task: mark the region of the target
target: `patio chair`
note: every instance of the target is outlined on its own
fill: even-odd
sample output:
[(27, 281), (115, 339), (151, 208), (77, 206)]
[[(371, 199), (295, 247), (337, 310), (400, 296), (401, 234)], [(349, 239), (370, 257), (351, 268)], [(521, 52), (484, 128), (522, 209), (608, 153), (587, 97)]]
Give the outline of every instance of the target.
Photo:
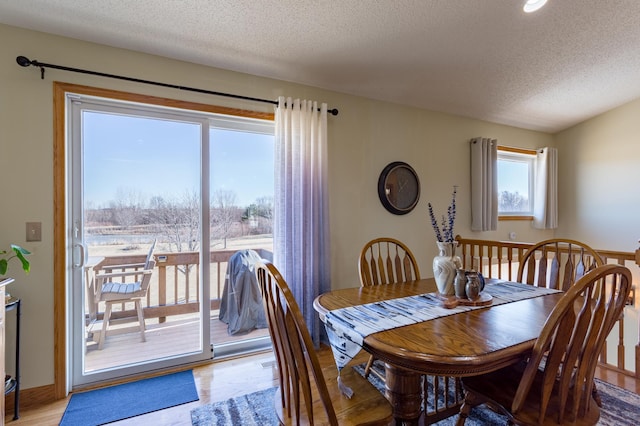
[[(129, 302), (133, 302), (136, 310), (142, 341), (146, 341), (144, 313), (142, 307), (141, 300), (147, 296), (151, 275), (155, 267), (154, 253), (157, 240), (153, 241), (144, 263), (117, 265), (111, 265), (103, 268), (103, 272), (95, 275), (95, 303), (105, 302), (105, 309), (102, 322), (102, 327), (98, 341), (98, 349), (102, 349), (104, 344), (114, 304), (123, 304)], [(132, 281), (126, 280), (132, 277)]]
[(256, 271), (278, 368), (280, 390), (276, 392), (275, 407), (280, 423), (284, 425), (317, 424), (337, 426), (361, 424), (374, 425), (389, 425), (392, 419), (392, 409), (390, 404), (376, 388), (351, 368), (343, 368), (341, 375), (342, 381), (355, 392), (350, 400), (338, 390), (337, 377), (337, 369), (332, 359), (331, 365), (321, 365), (300, 309), (288, 286), (279, 272), (271, 263), (261, 264), (256, 267)]
[(474, 406), (485, 404), (507, 417), (509, 424), (526, 425), (596, 425), (600, 415), (600, 408), (594, 399), (592, 393), (596, 365), (607, 336), (623, 310), (631, 288), (631, 273), (626, 267), (618, 265), (603, 265), (587, 273), (568, 289), (548, 317), (528, 359), (521, 362), (487, 374), (461, 378), (466, 396), (456, 425), (462, 426)]

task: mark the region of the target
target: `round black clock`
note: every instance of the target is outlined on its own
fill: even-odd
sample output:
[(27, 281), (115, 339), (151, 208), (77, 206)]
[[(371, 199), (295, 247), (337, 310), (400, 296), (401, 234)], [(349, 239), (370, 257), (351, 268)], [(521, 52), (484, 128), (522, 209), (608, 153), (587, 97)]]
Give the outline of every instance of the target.
[(417, 204), (420, 196), (420, 183), (417, 174), (411, 166), (404, 162), (397, 161), (389, 164), (384, 168), (380, 175), (378, 182), (378, 192), (380, 200), (384, 207), (390, 212), (394, 214), (401, 215), (406, 214), (413, 210)]

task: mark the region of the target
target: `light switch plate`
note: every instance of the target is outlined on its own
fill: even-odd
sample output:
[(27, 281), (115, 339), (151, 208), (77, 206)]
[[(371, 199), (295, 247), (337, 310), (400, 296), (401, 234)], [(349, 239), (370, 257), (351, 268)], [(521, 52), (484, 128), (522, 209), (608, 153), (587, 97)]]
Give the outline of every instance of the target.
[(26, 242), (42, 241), (42, 226), (41, 222), (26, 222)]

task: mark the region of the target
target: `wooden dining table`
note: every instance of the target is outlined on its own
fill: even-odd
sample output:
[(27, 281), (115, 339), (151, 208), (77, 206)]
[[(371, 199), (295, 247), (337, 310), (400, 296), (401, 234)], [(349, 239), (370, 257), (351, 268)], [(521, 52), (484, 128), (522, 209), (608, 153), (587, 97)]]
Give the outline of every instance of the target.
[[(563, 293), (553, 293), (542, 296), (496, 305), (489, 304), (480, 308), (454, 314), (374, 333), (364, 337), (362, 348), (385, 363), (385, 393), (392, 405), (396, 422), (400, 424), (417, 424), (422, 408), (422, 399), (420, 381), (422, 374), (462, 377), (487, 373), (517, 362), (528, 354), (540, 332), (547, 317)], [(436, 292), (435, 279), (429, 278), (406, 283), (381, 285), (334, 290), (320, 295), (314, 300), (314, 307), (323, 322), (330, 311), (347, 307)]]

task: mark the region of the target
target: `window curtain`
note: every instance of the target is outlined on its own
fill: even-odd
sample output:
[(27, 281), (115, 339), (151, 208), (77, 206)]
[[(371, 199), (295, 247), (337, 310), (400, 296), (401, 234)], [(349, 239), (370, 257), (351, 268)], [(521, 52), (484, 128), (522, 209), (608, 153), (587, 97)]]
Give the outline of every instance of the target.
[(556, 148), (546, 147), (538, 150), (536, 162), (536, 175), (534, 203), (534, 215), (533, 226), (538, 229), (555, 229), (558, 225), (558, 207), (557, 186), (558, 182), (557, 171), (557, 167), (558, 157)]
[(498, 144), (496, 139), (482, 138), (475, 138), (471, 140), (471, 207), (472, 223), (471, 227), (472, 231), (489, 231), (497, 229), (498, 215), (497, 163), (497, 148)]
[(287, 282), (299, 305), (315, 344), (320, 344), (320, 321), (312, 305), (318, 295), (331, 289), (330, 276), (328, 198), (327, 183), (327, 106), (324, 102), (319, 108), (317, 102), (279, 97), (275, 115), (275, 157), (274, 244), (274, 263)]

